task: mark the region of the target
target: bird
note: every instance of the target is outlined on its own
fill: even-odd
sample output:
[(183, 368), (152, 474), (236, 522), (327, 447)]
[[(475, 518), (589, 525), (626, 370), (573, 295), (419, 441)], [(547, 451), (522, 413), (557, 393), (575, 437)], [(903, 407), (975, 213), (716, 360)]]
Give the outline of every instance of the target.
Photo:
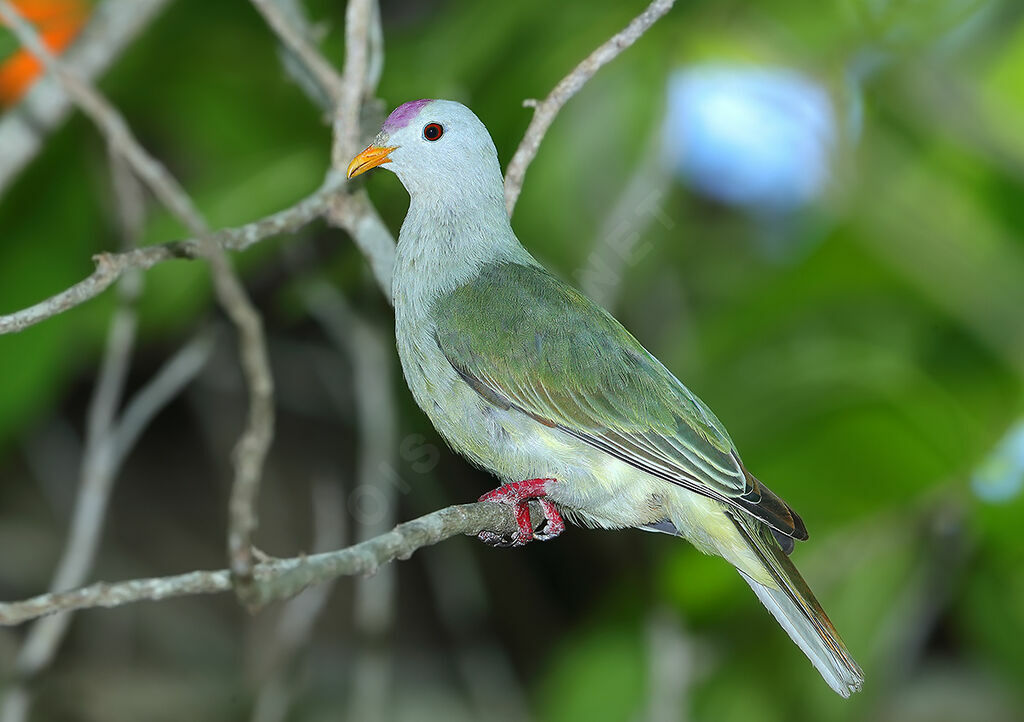
[[(681, 537), (706, 554), (719, 556), (730, 562), (834, 691), (845, 698), (862, 688), (864, 675), (789, 556), (796, 540), (808, 539), (802, 517), (747, 470), (724, 426), (711, 411), (608, 312), (544, 268), (522, 244), (509, 224), (497, 151), (486, 127), (468, 107), (451, 100), (423, 99), (403, 103), (390, 114), (371, 144), (353, 158), (346, 171), (349, 180), (377, 166), (395, 172), (411, 199), (398, 236), (392, 285), (397, 349), (404, 375), (413, 397), (445, 441), (471, 463), (495, 475), (502, 484), (479, 499), (507, 504), (514, 510), (518, 530), (508, 537), (482, 531), (481, 539), (493, 545), (520, 546), (532, 540), (551, 540), (565, 529), (565, 521), (605, 529), (637, 528)], [(540, 503), (544, 524), (534, 531), (528, 504), (532, 499)]]

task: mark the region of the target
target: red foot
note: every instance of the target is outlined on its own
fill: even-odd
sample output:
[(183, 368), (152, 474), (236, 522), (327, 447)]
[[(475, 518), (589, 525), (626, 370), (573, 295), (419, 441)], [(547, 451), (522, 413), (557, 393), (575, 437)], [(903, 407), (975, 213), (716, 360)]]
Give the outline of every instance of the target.
[[(565, 529), (565, 523), (554, 504), (546, 496), (546, 484), (555, 482), (555, 479), (538, 478), (504, 484), (478, 498), (480, 502), (488, 501), (501, 503), (513, 506), (515, 513), (518, 529), (510, 539), (488, 531), (480, 532), (479, 539), (492, 546), (522, 546), (534, 539), (545, 541), (555, 538)], [(541, 531), (535, 534), (531, 522), (528, 502), (533, 499), (537, 499), (541, 506), (546, 522)]]

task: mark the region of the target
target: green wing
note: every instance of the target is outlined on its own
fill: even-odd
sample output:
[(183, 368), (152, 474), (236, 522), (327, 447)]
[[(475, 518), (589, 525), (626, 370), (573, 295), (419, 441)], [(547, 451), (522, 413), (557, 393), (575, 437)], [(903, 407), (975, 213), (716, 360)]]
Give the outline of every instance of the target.
[(711, 411), (681, 383), (607, 312), (539, 267), (510, 263), (488, 264), (477, 278), (438, 300), (432, 310), (437, 323), (436, 341), (451, 365), (479, 393), (494, 405), (518, 410), (551, 427), (559, 429), (650, 474), (746, 511), (786, 536), (805, 540), (807, 535), (801, 519), (785, 503), (745, 470), (725, 429)]

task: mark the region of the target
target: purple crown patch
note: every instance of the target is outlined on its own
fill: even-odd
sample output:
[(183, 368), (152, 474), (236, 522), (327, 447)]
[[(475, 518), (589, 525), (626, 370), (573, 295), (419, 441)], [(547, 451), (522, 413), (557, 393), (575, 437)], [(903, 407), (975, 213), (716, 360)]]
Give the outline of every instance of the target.
[(388, 117), (383, 125), (383, 129), (388, 133), (406, 126), (419, 112), (424, 106), (432, 101), (432, 99), (422, 99), (408, 102), (397, 107)]

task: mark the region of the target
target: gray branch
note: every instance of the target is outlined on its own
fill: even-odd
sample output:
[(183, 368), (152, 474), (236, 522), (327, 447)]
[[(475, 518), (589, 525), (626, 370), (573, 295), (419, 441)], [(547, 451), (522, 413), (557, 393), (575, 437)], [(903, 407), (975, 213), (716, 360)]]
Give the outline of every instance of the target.
[[(96, 556), (113, 486), (120, 464), (112, 455), (117, 412), (121, 402), (135, 344), (137, 325), (136, 302), (142, 291), (140, 274), (136, 273), (122, 278), (119, 285), (119, 304), (110, 321), (105, 348), (87, 414), (85, 442), (79, 470), (79, 484), (67, 539), (51, 583), (51, 591), (62, 591), (81, 585), (90, 573)], [(1, 722), (20, 722), (27, 719), (32, 702), (31, 681), (52, 663), (69, 628), (71, 615), (41, 619), (32, 625), (15, 661), (20, 680), (7, 691), (0, 713)], [(124, 248), (134, 248), (140, 236), (144, 213), (144, 205), (139, 184), (119, 155), (110, 151), (110, 166), (118, 219)]]
[(116, 108), (91, 84), (79, 78), (48, 50), (36, 31), (7, 0), (0, 0), (0, 17), (9, 25), (21, 44), (33, 53), (60, 82), (67, 93), (105, 136), (110, 146), (118, 152), (165, 206), (199, 239), (200, 253), (210, 264), (215, 292), (222, 307), (237, 329), (242, 367), (249, 394), (248, 419), (234, 452), (235, 475), (229, 507), (228, 555), (241, 599), (249, 601), (253, 562), (252, 537), (257, 524), (255, 509), (264, 461), (273, 438), (274, 427), (273, 383), (261, 317), (249, 298), (221, 245), (211, 240), (207, 224), (187, 193), (164, 165), (146, 151)]
[(507, 168), (505, 180), (505, 199), (507, 211), (510, 217), (521, 191), (527, 168), (534, 158), (547, 131), (562, 108), (598, 70), (630, 46), (673, 6), (675, 0), (655, 0), (624, 29), (597, 48), (558, 83), (543, 101), (528, 100), (523, 105), (535, 107), (534, 114), (525, 134)]
[(139, 143), (122, 116), (94, 86), (73, 72), (50, 52), (32, 25), (26, 21), (9, 0), (0, 0), (0, 18), (8, 25), (23, 47), (30, 51), (57, 79), (65, 92), (99, 129), (111, 146), (124, 156), (135, 172), (151, 188), (158, 199), (188, 227), (191, 233), (198, 235), (206, 231), (205, 223), (189, 197), (162, 164), (155, 160)]
[[(400, 525), (386, 533), (350, 547), (327, 553), (280, 559), (272, 558), (255, 564), (253, 570), (254, 589), (258, 592), (253, 601), (257, 606), (294, 596), (307, 587), (343, 576), (373, 574), (383, 565), (396, 560), (406, 560), (419, 549), (458, 535), (476, 535), (484, 530), (506, 535), (517, 529), (512, 508), (492, 501), (446, 507)], [(109, 608), (142, 601), (155, 601), (178, 597), (227, 592), (232, 589), (232, 576), (228, 569), (211, 571), (197, 571), (174, 576), (140, 579), (114, 583), (98, 583), (70, 591), (44, 594), (21, 601), (0, 603), (0, 626), (17, 625), (46, 615), (97, 607)], [(531, 516), (536, 528), (544, 521), (539, 505), (531, 504)]]
[[(130, 269), (147, 270), (160, 263), (174, 259), (197, 259), (202, 257), (200, 240), (192, 238), (160, 244), (122, 253), (103, 253), (95, 255), (96, 271), (78, 283), (34, 305), (13, 313), (0, 316), (0, 335), (18, 332), (77, 306), (99, 295)], [(324, 214), (330, 197), (344, 182), (330, 180), (309, 196), (288, 208), (253, 222), (237, 227), (224, 229), (210, 233), (207, 238), (226, 250), (241, 251), (267, 238), (296, 231)]]
[(273, 31), (284, 44), (308, 70), (329, 100), (332, 106), (338, 103), (342, 95), (342, 79), (333, 67), (285, 13), (280, 5), (272, 0), (250, 0)]
[[(0, 194), (4, 191), (40, 150), (46, 138), (66, 117), (72, 105), (71, 99), (58, 82), (53, 77), (43, 77), (35, 82), (19, 104), (0, 117)], [(87, 24), (80, 35), (63, 56), (68, 65), (75, 68), (80, 77), (91, 80), (101, 75), (125, 49), (168, 4), (170, 0), (104, 0), (92, 10)]]
[(379, 22), (379, 13), (375, 13), (376, 0), (349, 0), (346, 10), (345, 39), (345, 57), (340, 98), (336, 108), (334, 123), (334, 143), (332, 153), (332, 166), (336, 172), (343, 172), (351, 159), (359, 149), (361, 131), (360, 118), (363, 101), (376, 90), (369, 85), (371, 65), (370, 54), (370, 40), (375, 19)]

